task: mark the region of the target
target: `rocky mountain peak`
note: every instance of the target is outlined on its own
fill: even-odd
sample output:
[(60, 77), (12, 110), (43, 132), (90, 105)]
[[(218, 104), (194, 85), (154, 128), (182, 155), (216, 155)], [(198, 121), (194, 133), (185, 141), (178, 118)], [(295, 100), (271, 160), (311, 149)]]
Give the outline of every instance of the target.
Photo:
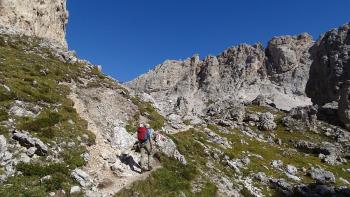
[(242, 44), (228, 48), (216, 56), (207, 56), (201, 61), (198, 56), (194, 56), (183, 61), (167, 61), (157, 67), (153, 70), (126, 84), (137, 93), (146, 93), (153, 97), (163, 114), (168, 115), (176, 113), (186, 116), (202, 116), (207, 112), (208, 103), (225, 101), (250, 102), (260, 95), (264, 95), (271, 98), (277, 107), (281, 109), (288, 110), (295, 106), (311, 104), (305, 95), (305, 88), (311, 63), (309, 50), (314, 43), (312, 37), (305, 33), (297, 36), (286, 36), (274, 37), (268, 44), (266, 49), (259, 43), (254, 45)]
[(1, 27), (14, 32), (23, 34), (29, 36), (34, 36), (46, 39), (52, 42), (56, 43), (65, 48), (67, 47), (67, 43), (65, 38), (66, 26), (68, 19), (68, 12), (66, 8), (66, 0), (0, 0), (0, 25)]

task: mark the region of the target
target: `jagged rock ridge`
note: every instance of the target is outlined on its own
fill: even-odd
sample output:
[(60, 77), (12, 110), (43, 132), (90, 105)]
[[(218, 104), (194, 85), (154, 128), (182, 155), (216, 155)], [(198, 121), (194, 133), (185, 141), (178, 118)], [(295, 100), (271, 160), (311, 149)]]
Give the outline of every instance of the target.
[(259, 95), (263, 95), (267, 97), (279, 108), (285, 110), (289, 110), (294, 107), (312, 104), (305, 95), (305, 88), (311, 63), (309, 50), (314, 43), (311, 37), (307, 34), (302, 34), (298, 36), (285, 36), (273, 38), (269, 43), (266, 50), (261, 44), (251, 45), (244, 44), (230, 48), (226, 50), (218, 56), (207, 56), (204, 60), (200, 60), (198, 55), (183, 61), (172, 61), (168, 60), (149, 72), (125, 84), (137, 93), (144, 92), (151, 95), (164, 115), (168, 115), (175, 113), (188, 118), (205, 115), (207, 107), (212, 103), (223, 101), (230, 101), (235, 100), (241, 102), (249, 102), (255, 99)]

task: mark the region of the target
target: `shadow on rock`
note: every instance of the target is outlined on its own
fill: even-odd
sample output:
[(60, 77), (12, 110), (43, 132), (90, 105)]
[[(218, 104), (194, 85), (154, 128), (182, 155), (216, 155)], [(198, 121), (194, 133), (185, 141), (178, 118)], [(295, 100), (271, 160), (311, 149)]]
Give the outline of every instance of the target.
[(139, 169), (141, 169), (141, 167), (134, 159), (131, 155), (126, 154), (122, 154), (119, 158), (122, 163), (128, 165), (132, 171), (139, 173), (141, 171), (136, 170), (135, 167)]
[(330, 196), (343, 197), (350, 196), (350, 189), (348, 188), (337, 188), (332, 186), (317, 184), (311, 184), (309, 185), (304, 185), (296, 186), (293, 191), (291, 196), (314, 197), (319, 197)]

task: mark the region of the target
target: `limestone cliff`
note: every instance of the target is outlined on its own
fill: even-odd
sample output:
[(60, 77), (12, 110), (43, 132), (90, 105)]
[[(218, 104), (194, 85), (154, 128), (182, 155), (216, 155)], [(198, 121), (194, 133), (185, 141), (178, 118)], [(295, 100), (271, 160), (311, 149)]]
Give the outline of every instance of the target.
[(228, 101), (249, 102), (255, 99), (259, 95), (263, 95), (269, 98), (274, 105), (279, 109), (288, 110), (297, 106), (311, 104), (310, 100), (305, 96), (305, 88), (311, 63), (309, 51), (314, 42), (309, 34), (302, 34), (298, 36), (283, 36), (273, 38), (269, 43), (266, 50), (261, 44), (252, 45), (242, 44), (228, 49), (217, 56), (208, 56), (202, 60), (195, 56), (184, 61), (167, 61), (157, 67), (153, 70), (126, 84), (126, 85), (137, 92), (144, 92), (152, 96), (161, 111), (165, 115), (178, 114), (186, 118), (193, 119), (191, 116), (203, 116), (211, 103), (215, 103), (221, 101)]
[(60, 45), (66, 48), (67, 44), (65, 39), (66, 25), (68, 21), (68, 13), (66, 7), (66, 0), (0, 0), (0, 26), (16, 31), (29, 36), (36, 36), (42, 38), (47, 39)]

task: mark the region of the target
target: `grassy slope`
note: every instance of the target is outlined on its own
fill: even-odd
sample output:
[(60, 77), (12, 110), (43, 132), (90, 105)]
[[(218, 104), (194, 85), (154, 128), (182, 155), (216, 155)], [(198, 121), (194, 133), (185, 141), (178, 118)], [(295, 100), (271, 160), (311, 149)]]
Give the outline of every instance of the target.
[[(73, 102), (66, 97), (70, 91), (68, 87), (64, 85), (60, 85), (60, 82), (69, 82), (83, 74), (84, 65), (78, 64), (68, 64), (60, 62), (58, 59), (52, 56), (48, 49), (38, 47), (38, 41), (34, 40), (28, 41), (27, 37), (9, 37), (1, 35), (0, 38), (0, 122), (12, 118), (15, 122), (15, 129), (28, 131), (34, 136), (38, 137), (50, 147), (61, 142), (73, 142), (77, 145), (73, 148), (64, 147), (60, 155), (65, 163), (54, 163), (46, 161), (43, 157), (32, 163), (26, 164), (20, 164), (16, 167), (24, 173), (10, 178), (6, 182), (0, 185), (0, 196), (46, 196), (49, 192), (64, 189), (67, 191), (71, 186), (76, 184), (70, 176), (70, 171), (85, 164), (80, 155), (85, 151), (85, 147), (80, 143), (90, 144), (94, 144), (94, 135), (87, 130), (87, 125), (86, 121), (80, 118), (73, 106)], [(40, 114), (35, 118), (22, 118), (9, 115), (7, 112), (16, 99), (22, 101), (34, 106), (40, 106), (42, 109)], [(0, 133), (5, 135), (10, 140), (11, 135), (6, 127), (0, 125)], [(41, 178), (48, 175), (52, 176), (52, 179), (45, 181), (40, 181)], [(5, 85), (11, 89), (10, 93), (2, 86)]]
[[(79, 117), (76, 111), (73, 107), (74, 103), (67, 97), (71, 90), (65, 85), (60, 85), (64, 82), (80, 82), (79, 78), (86, 78), (90, 80), (86, 88), (92, 88), (104, 86), (113, 89), (120, 89), (125, 92), (125, 96), (131, 100), (139, 108), (139, 112), (130, 122), (127, 128), (131, 132), (135, 132), (135, 128), (140, 114), (149, 119), (149, 123), (157, 130), (161, 129), (164, 125), (164, 118), (153, 108), (151, 104), (142, 102), (138, 98), (130, 96), (127, 90), (123, 88), (113, 81), (106, 77), (96, 68), (89, 68), (85, 65), (80, 63), (72, 64), (63, 63), (51, 54), (50, 50), (45, 48), (39, 47), (40, 41), (32, 38), (0, 35), (0, 123), (12, 118), (15, 122), (15, 129), (28, 131), (34, 136), (39, 138), (44, 142), (50, 146), (64, 142), (73, 142), (78, 145), (73, 148), (64, 147), (59, 157), (64, 161), (60, 164), (47, 162), (42, 158), (35, 162), (27, 164), (20, 164), (16, 167), (24, 174), (12, 177), (6, 182), (0, 185), (0, 196), (47, 196), (49, 192), (63, 189), (68, 192), (71, 186), (77, 184), (70, 176), (70, 172), (77, 167), (83, 166), (86, 163), (80, 155), (86, 151), (86, 147), (81, 142), (90, 145), (94, 143), (95, 137), (91, 132), (87, 130), (87, 122)], [(14, 117), (8, 114), (8, 110), (16, 100), (20, 100), (32, 106), (40, 106), (42, 109), (40, 114), (35, 118)], [(11, 134), (8, 129), (0, 124), (0, 133), (6, 136), (10, 141)], [(40, 182), (40, 179), (48, 175), (53, 176), (51, 180)], [(4, 170), (0, 165), (0, 175)], [(5, 86), (9, 87), (11, 91), (7, 91)], [(169, 165), (175, 164), (169, 161)]]

